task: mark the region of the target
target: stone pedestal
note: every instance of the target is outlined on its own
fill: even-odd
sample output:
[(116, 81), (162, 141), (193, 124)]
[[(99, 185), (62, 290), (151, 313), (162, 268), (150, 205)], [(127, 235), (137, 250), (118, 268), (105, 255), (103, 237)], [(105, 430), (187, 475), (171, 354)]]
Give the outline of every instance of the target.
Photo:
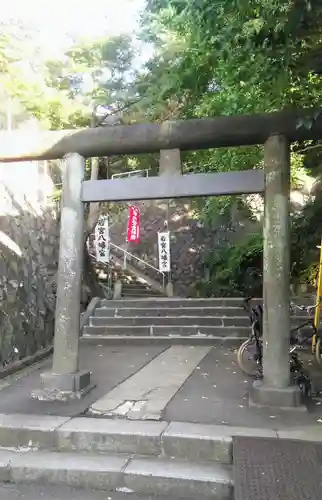
[(81, 200), (81, 190), (84, 173), (84, 159), (77, 154), (70, 154), (65, 157), (63, 176), (63, 188), (61, 210), (60, 244), (55, 323), (53, 364), (52, 372), (41, 374), (43, 389), (32, 392), (32, 397), (42, 400), (67, 400), (71, 398), (80, 397), (91, 388), (90, 379), (90, 372), (79, 372), (79, 343), (80, 321), (81, 284), (83, 262), (84, 228), (84, 209)]
[(167, 175), (181, 175), (181, 155), (179, 149), (174, 149), (170, 150), (160, 150), (160, 157), (159, 174), (160, 176)]
[(117, 280), (114, 285), (113, 292), (113, 300), (117, 300), (121, 299), (122, 295), (122, 282), (121, 280)]
[(282, 407), (298, 406), (301, 402), (299, 388), (291, 386), (289, 355), (289, 342), (291, 326), (290, 317), (290, 233), (289, 210), (290, 176), (290, 155), (289, 142), (285, 137), (277, 135), (269, 138), (265, 144), (264, 151), (265, 195), (263, 268), (263, 293), (264, 305), (263, 340), (263, 382), (255, 382), (251, 396), (251, 400), (257, 404)]
[(254, 381), (250, 396), (250, 406), (265, 406), (276, 407), (284, 409), (297, 408), (303, 410), (307, 409), (302, 403), (302, 395), (299, 387), (295, 386), (290, 386), (283, 388), (270, 387), (261, 381)]
[(174, 289), (173, 284), (170, 280), (166, 286), (166, 295), (169, 297), (173, 297), (174, 295)]

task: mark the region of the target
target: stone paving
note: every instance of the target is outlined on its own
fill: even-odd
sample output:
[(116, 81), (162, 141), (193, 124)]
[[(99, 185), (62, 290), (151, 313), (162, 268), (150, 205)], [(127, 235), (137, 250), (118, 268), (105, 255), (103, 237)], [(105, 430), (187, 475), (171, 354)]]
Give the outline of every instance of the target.
[[(248, 395), (253, 380), (242, 374), (237, 365), (235, 349), (229, 348), (213, 347), (209, 354), (204, 358), (197, 368), (168, 405), (163, 416), (164, 420), (197, 422), (207, 424), (217, 424), (263, 428), (277, 428), (304, 425), (311, 425), (322, 417), (322, 406), (320, 401), (314, 401), (307, 412), (300, 410), (282, 410), (258, 408), (250, 406)], [(306, 356), (306, 362), (313, 371), (316, 384), (322, 388), (322, 368), (316, 368), (310, 356)]]
[[(241, 373), (236, 365), (236, 355), (233, 348), (214, 346), (199, 363), (166, 406), (161, 416), (162, 420), (171, 421), (277, 429), (311, 425), (321, 425), (322, 413), (321, 401), (314, 401), (308, 411), (297, 410), (291, 411), (256, 408), (249, 405), (248, 394), (252, 381)], [(0, 414), (9, 414), (16, 413), (46, 415), (57, 415), (69, 417), (80, 416), (93, 416), (88, 410), (90, 406), (150, 362), (157, 359), (158, 355), (166, 350), (168, 346), (110, 346), (97, 344), (97, 345), (81, 345), (81, 368), (93, 370), (92, 380), (97, 386), (83, 399), (68, 403), (34, 401), (29, 398), (31, 391), (40, 386), (39, 374), (50, 367), (51, 359), (25, 371), (25, 375), (13, 376), (1, 386)], [(316, 381), (322, 388), (320, 368), (316, 369), (308, 355), (306, 361), (314, 371)], [(165, 375), (168, 367), (164, 366)]]
[(18, 413), (46, 415), (73, 416), (81, 415), (95, 402), (118, 384), (132, 375), (166, 349), (166, 346), (130, 347), (126, 346), (112, 347), (103, 346), (98, 343), (93, 346), (82, 345), (80, 349), (80, 365), (82, 369), (93, 371), (93, 381), (96, 386), (81, 400), (72, 401), (67, 404), (62, 402), (48, 402), (31, 400), (29, 396), (32, 391), (41, 387), (40, 382), (40, 373), (49, 370), (52, 365), (51, 358), (25, 371), (25, 376), (18, 375), (10, 377), (9, 382), (4, 384), (0, 384), (0, 413)]
[[(168, 495), (159, 500), (207, 498), (215, 500), (231, 500), (235, 479), (238, 475), (239, 460), (233, 460), (236, 435), (239, 439), (269, 438), (273, 442), (297, 440), (317, 444), (322, 442), (322, 402), (315, 400), (308, 410), (280, 411), (249, 406), (248, 395), (252, 381), (241, 374), (236, 364), (236, 352), (230, 347), (209, 346), (202, 352), (194, 346), (177, 346), (173, 351), (167, 346), (111, 346), (95, 344), (81, 346), (81, 369), (90, 369), (96, 387), (83, 399), (71, 403), (41, 402), (30, 399), (30, 393), (41, 384), (39, 374), (51, 366), (50, 359), (11, 377), (0, 383), (0, 480), (8, 484), (0, 484), (0, 498), (11, 500), (126, 500), (131, 492), (131, 500), (153, 500), (149, 495)], [(128, 380), (141, 396), (142, 387), (149, 395), (157, 394), (160, 388), (169, 389), (162, 402), (163, 411), (152, 417), (157, 421), (134, 419), (129, 415), (119, 418), (104, 415), (94, 418), (89, 408), (97, 401), (123, 387)], [(313, 370), (316, 384), (321, 386), (321, 370), (314, 365), (310, 355), (305, 354), (305, 363)], [(316, 475), (316, 467), (312, 466), (312, 474)], [(132, 393), (126, 392), (127, 399)]]

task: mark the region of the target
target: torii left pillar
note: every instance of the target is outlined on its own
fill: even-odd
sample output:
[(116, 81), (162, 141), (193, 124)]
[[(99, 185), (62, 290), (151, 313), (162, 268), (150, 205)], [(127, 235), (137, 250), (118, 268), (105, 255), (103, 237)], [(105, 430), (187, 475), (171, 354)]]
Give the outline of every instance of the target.
[(80, 305), (81, 295), (81, 281), (83, 265), (84, 213), (84, 208), (81, 198), (81, 190), (84, 177), (85, 163), (84, 158), (75, 153), (64, 156), (63, 177), (63, 185), (61, 215), (60, 242), (55, 325), (53, 363), (52, 371), (41, 374), (42, 389), (33, 393), (33, 397), (44, 400), (65, 400), (82, 397), (91, 387), (90, 372), (79, 370)]

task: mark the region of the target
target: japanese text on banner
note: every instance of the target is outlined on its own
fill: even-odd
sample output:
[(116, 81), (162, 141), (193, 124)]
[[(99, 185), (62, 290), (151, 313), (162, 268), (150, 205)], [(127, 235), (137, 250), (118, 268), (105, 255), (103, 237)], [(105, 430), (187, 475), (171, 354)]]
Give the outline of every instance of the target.
[(109, 231), (108, 216), (101, 216), (99, 219), (97, 224), (95, 228), (95, 240), (96, 258), (97, 262), (109, 262)]
[(168, 232), (159, 232), (158, 235), (158, 242), (159, 264), (159, 270), (162, 272), (170, 272), (171, 268), (170, 255), (170, 233)]
[(129, 208), (128, 228), (127, 229), (127, 241), (130, 242), (139, 243), (140, 237), (140, 209), (132, 205)]

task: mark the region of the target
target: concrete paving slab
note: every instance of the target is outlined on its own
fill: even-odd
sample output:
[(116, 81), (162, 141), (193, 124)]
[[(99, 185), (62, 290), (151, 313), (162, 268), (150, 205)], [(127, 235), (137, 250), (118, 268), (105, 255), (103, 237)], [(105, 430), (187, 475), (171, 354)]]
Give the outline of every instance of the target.
[(224, 425), (210, 425), (196, 424), (181, 422), (171, 422), (162, 437), (164, 453), (169, 456), (191, 460), (200, 461), (214, 461), (222, 463), (231, 463), (232, 459), (232, 448), (233, 436), (265, 437), (276, 438), (278, 433), (271, 429), (259, 429), (247, 427), (236, 427)]
[[(211, 349), (209, 346), (196, 347), (188, 346), (172, 346), (162, 353), (133, 376), (129, 378), (92, 405), (89, 411), (101, 415), (121, 415), (131, 419), (160, 419), (164, 408), (198, 364)], [(135, 402), (143, 402), (137, 412), (134, 405)], [(124, 405), (131, 401), (134, 404), (125, 411)]]
[(322, 425), (320, 426), (308, 426), (300, 428), (296, 428), (288, 430), (278, 430), (276, 435), (280, 438), (285, 439), (305, 441), (318, 442), (322, 443)]
[(162, 436), (163, 446), (164, 453), (168, 456), (189, 460), (202, 461), (214, 461), (222, 463), (231, 463), (232, 453), (232, 439), (230, 429), (224, 426), (213, 426), (176, 422), (172, 422)]
[(16, 482), (42, 482), (89, 488), (101, 489), (106, 490), (118, 488), (123, 486), (123, 470), (130, 457), (125, 456), (113, 456), (103, 455), (56, 453), (51, 452), (36, 451), (13, 455), (10, 461), (10, 471), (11, 481)]
[(80, 345), (80, 365), (81, 369), (92, 371), (92, 380), (96, 387), (81, 400), (75, 400), (68, 403), (60, 402), (49, 402), (32, 400), (28, 397), (33, 390), (41, 388), (40, 373), (50, 370), (52, 366), (51, 358), (38, 365), (36, 369), (20, 379), (19, 375), (10, 378), (10, 386), (6, 386), (1, 390), (0, 405), (0, 413), (5, 414), (23, 413), (28, 414), (68, 416), (78, 416), (85, 413), (90, 405), (105, 394), (109, 390), (133, 374), (156, 356), (166, 349), (168, 345), (160, 346), (104, 346), (99, 341), (91, 345)]
[[(156, 500), (155, 495), (151, 496), (145, 496), (133, 494), (129, 495), (125, 493), (117, 492), (110, 492), (93, 490), (81, 489), (59, 485), (48, 485), (20, 484), (15, 485), (5, 484), (0, 486), (0, 498), (6, 500), (91, 500)], [(173, 496), (169, 497), (159, 496), (157, 500), (177, 500)]]
[(169, 423), (165, 422), (150, 422), (119, 420), (109, 420), (85, 418), (75, 418), (60, 427), (57, 433), (58, 441), (58, 446), (59, 450), (78, 451), (116, 452), (158, 455), (162, 453), (161, 444), (161, 435), (166, 429)]
[(0, 445), (4, 447), (30, 447), (52, 449), (56, 448), (56, 435), (54, 431), (69, 420), (69, 417), (29, 415), (15, 414), (6, 415), (0, 414)]
[(125, 483), (129, 489), (136, 493), (164, 494), (190, 498), (210, 498), (213, 500), (231, 500), (232, 490), (232, 477), (230, 469), (219, 465), (203, 465), (167, 460), (153, 459), (155, 460), (135, 459), (130, 462), (125, 471)]
[(245, 437), (251, 437), (272, 438), (277, 438), (277, 430), (274, 429), (264, 428), (242, 427), (226, 426), (225, 425), (226, 430), (230, 433), (232, 437), (238, 436)]
[(25, 414), (0, 414), (0, 428), (13, 428), (17, 429), (19, 428), (23, 429), (28, 428), (28, 430), (49, 431), (53, 431), (64, 424), (65, 424), (71, 419), (68, 417), (62, 417), (58, 416), (44, 415), (39, 418), (39, 415)]

